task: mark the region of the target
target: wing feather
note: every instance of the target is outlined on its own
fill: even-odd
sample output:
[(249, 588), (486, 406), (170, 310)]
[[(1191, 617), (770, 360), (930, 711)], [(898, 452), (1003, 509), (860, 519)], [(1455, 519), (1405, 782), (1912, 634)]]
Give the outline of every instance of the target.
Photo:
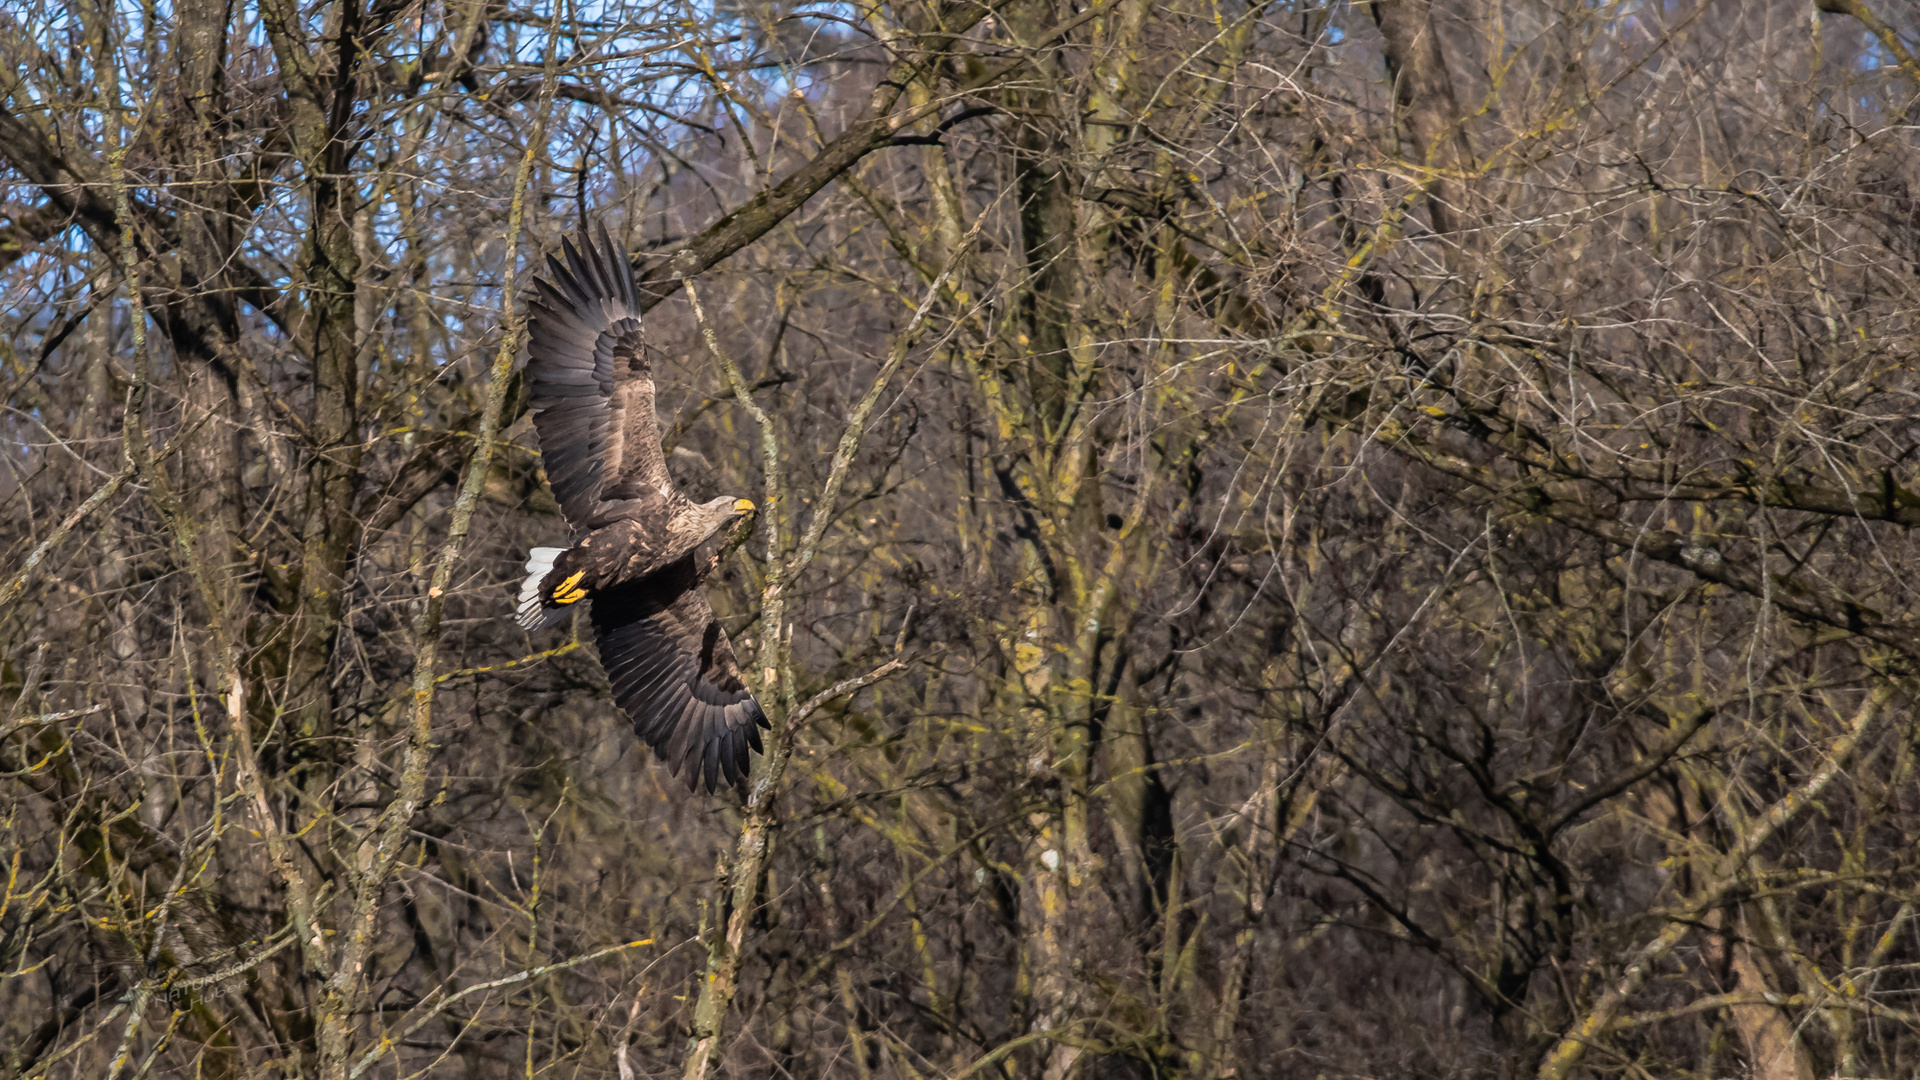
[(641, 334), (641, 310), (631, 271), (621, 250), (601, 228), (597, 241), (587, 234), (563, 244), (562, 258), (548, 256), (546, 275), (535, 278), (529, 305), (528, 383), (530, 404), (550, 485), (564, 517), (577, 530), (587, 530), (605, 500), (619, 497), (623, 479), (661, 460), (651, 372)]
[(749, 748), (760, 750), (758, 728), (768, 726), (763, 711), (747, 689), (733, 653), (699, 585), (694, 555), (689, 554), (657, 573), (595, 595), (592, 614), (601, 659), (617, 701), (633, 723), (636, 731), (676, 777), (683, 772), (690, 789), (716, 790), (722, 778), (735, 785), (746, 775)]

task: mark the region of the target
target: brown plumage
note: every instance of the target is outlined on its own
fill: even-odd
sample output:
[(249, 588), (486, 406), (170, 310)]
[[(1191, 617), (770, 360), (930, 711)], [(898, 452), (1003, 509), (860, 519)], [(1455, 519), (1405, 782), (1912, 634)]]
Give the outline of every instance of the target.
[(564, 245), (565, 262), (549, 256), (547, 276), (535, 278), (530, 308), (527, 385), (548, 483), (577, 541), (570, 548), (533, 548), (519, 599), (519, 622), (530, 630), (557, 623), (581, 599), (590, 599), (599, 654), (617, 700), (641, 736), (677, 776), (684, 767), (690, 789), (740, 783), (767, 722), (704, 595), (694, 549), (754, 507), (744, 499), (723, 498), (696, 505), (679, 493), (667, 473), (655, 413), (655, 393), (631, 268), (602, 228), (597, 245), (590, 236)]

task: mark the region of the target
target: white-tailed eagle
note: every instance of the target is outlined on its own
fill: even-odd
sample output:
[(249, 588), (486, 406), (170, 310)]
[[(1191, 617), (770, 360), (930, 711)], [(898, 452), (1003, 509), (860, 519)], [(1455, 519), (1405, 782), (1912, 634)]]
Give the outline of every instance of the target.
[(530, 310), (526, 382), (547, 479), (574, 538), (571, 548), (533, 548), (519, 597), (518, 621), (530, 631), (559, 622), (580, 601), (589, 599), (600, 657), (616, 699), (646, 742), (677, 776), (684, 767), (690, 789), (738, 783), (749, 767), (749, 750), (761, 750), (759, 728), (769, 726), (704, 595), (695, 549), (754, 507), (749, 500), (726, 497), (695, 505), (676, 489), (666, 468), (655, 411), (655, 387), (641, 328), (641, 311), (630, 265), (602, 227), (597, 244), (586, 235), (564, 245), (565, 263), (549, 255), (547, 276), (535, 278)]

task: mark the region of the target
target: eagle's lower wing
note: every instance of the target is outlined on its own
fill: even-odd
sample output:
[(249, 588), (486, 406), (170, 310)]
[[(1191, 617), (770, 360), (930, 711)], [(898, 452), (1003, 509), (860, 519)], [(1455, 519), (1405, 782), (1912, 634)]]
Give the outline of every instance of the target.
[(595, 594), (592, 614), (601, 660), (617, 700), (634, 724), (636, 731), (676, 776), (686, 767), (689, 788), (715, 790), (723, 776), (729, 785), (736, 784), (749, 768), (749, 750), (761, 751), (759, 728), (768, 726), (763, 712), (745, 685), (733, 653), (701, 589), (694, 557), (691, 553), (654, 575)]
[(579, 250), (570, 241), (564, 245), (565, 263), (549, 255), (547, 276), (535, 278), (530, 311), (527, 373), (530, 403), (549, 483), (565, 518), (576, 530), (586, 530), (604, 500), (628, 497), (623, 490), (639, 477), (656, 486), (667, 478), (654, 411), (654, 386), (641, 335), (641, 309), (629, 264), (603, 228), (597, 243), (583, 234)]

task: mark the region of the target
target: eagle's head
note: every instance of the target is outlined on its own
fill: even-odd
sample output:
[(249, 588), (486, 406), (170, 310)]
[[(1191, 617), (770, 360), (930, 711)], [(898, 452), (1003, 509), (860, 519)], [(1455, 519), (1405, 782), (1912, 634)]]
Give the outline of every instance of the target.
[(752, 515), (756, 512), (756, 506), (751, 500), (729, 496), (724, 496), (702, 504), (701, 509), (707, 517), (714, 531), (722, 529), (738, 519)]

